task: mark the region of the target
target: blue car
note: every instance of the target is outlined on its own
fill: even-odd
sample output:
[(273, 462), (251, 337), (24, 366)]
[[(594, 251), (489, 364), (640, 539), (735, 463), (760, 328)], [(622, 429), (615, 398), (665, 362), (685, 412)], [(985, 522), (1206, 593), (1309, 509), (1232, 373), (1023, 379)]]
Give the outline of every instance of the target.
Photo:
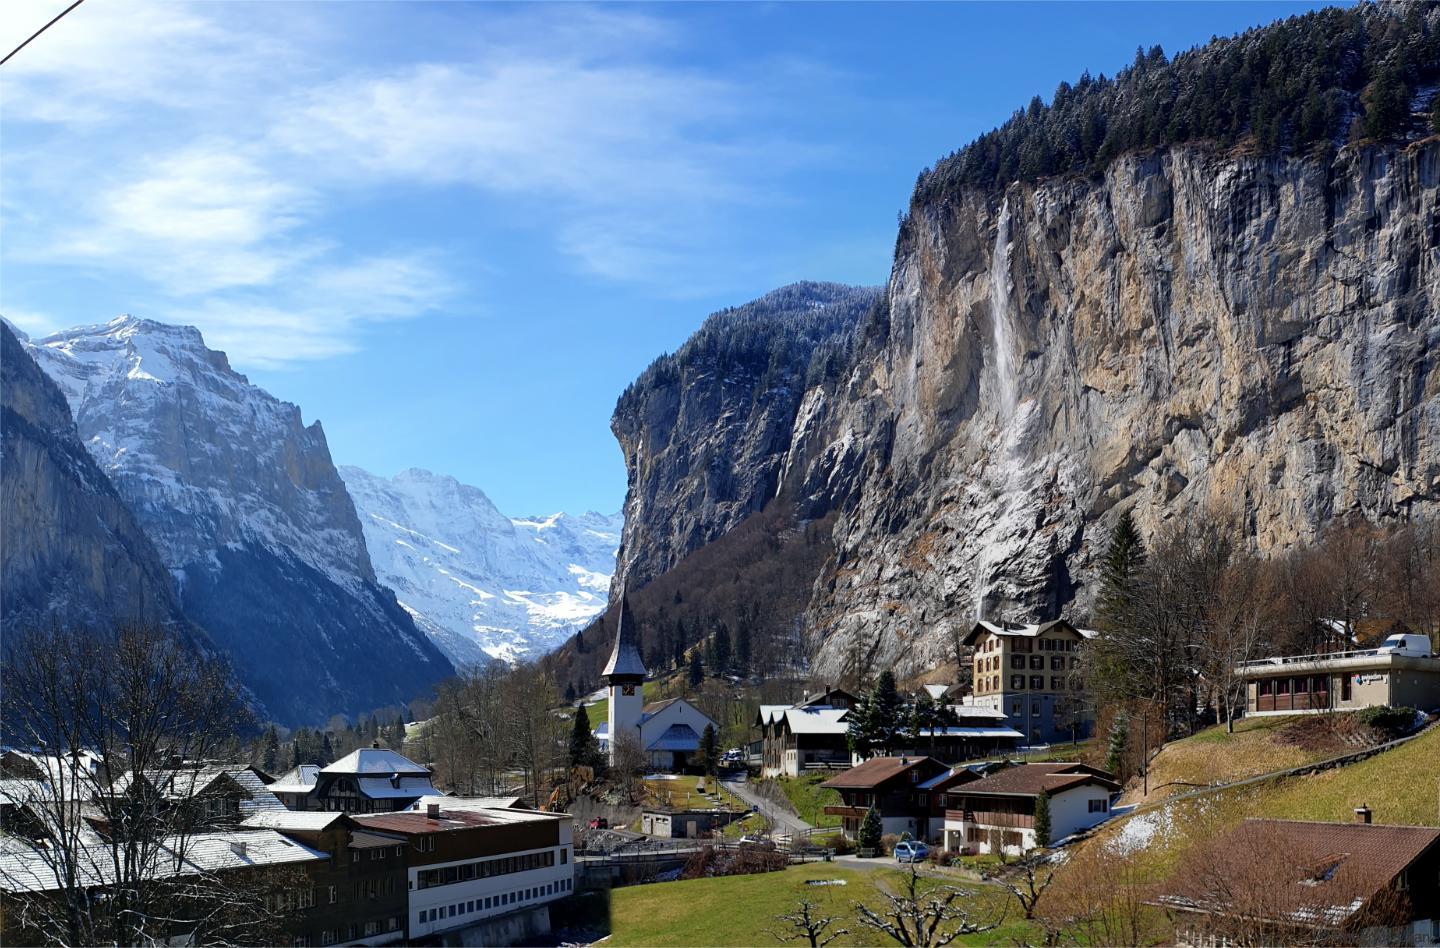
[(928, 848), (923, 842), (915, 841), (897, 842), (894, 851), (895, 858), (898, 863), (913, 863), (925, 860), (928, 855)]

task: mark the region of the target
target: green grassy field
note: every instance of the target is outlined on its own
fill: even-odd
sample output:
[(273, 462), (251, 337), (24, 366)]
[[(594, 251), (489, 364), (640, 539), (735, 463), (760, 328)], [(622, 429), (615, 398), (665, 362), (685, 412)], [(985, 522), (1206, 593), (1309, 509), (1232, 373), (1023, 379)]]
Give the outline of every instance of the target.
[(648, 802), (673, 809), (712, 809), (718, 806), (724, 808), (745, 808), (744, 804), (717, 781), (708, 783), (707, 790), (718, 791), (719, 803), (708, 793), (702, 793), (697, 788), (701, 777), (690, 775), (679, 775), (671, 779), (644, 780), (644, 785)]
[(819, 786), (831, 777), (830, 773), (807, 774), (798, 778), (776, 778), (776, 783), (801, 819), (816, 827), (837, 827), (841, 825), (841, 817), (823, 814), (823, 806), (842, 803), (839, 791)]
[[(605, 945), (624, 946), (761, 946), (781, 943), (766, 930), (782, 928), (774, 917), (793, 910), (801, 898), (809, 898), (823, 914), (845, 916), (837, 925), (850, 931), (832, 943), (838, 946), (881, 945), (891, 943), (886, 936), (863, 927), (856, 921), (851, 902), (878, 903), (874, 882), (898, 878), (896, 870), (861, 870), (842, 868), (833, 863), (811, 863), (772, 873), (691, 880), (620, 888), (612, 891), (611, 912), (612, 935)], [(1034, 944), (1040, 933), (1010, 905), (1005, 924), (993, 931), (956, 940), (955, 945)], [(975, 890), (974, 909), (987, 917), (999, 916), (1009, 897), (991, 886), (966, 886)], [(844, 880), (845, 885), (811, 886), (806, 880)]]
[(1269, 788), (1259, 801), (1255, 815), (1314, 820), (1349, 821), (1353, 819), (1353, 809), (1363, 803), (1372, 809), (1374, 822), (1407, 825), (1440, 826), (1440, 730), (1435, 730), (1401, 747), (1356, 764), (1314, 775), (1287, 779)]

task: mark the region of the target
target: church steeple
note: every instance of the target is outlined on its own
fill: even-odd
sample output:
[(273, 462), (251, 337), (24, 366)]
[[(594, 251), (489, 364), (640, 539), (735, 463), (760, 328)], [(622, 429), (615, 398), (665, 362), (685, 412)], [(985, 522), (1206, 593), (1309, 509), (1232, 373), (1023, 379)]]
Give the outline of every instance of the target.
[(621, 601), (614, 647), (602, 674), (606, 684), (643, 682), (648, 674), (640, 653), (636, 623), (630, 611), (627, 594), (622, 586)]

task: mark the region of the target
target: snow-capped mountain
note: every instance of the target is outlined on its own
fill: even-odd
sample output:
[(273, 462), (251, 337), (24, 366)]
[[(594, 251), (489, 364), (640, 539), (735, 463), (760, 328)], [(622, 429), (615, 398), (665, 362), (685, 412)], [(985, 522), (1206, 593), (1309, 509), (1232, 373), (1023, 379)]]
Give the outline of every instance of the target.
[(349, 465), (339, 469), (359, 510), (367, 545), (380, 580), (394, 590), (401, 604), (458, 666), (490, 658), (510, 661), (535, 656), (555, 646), (605, 608), (622, 525), (622, 515), (587, 514), (576, 516), (560, 513), (544, 517), (510, 518), (501, 513), (482, 491), (444, 475), (414, 468), (387, 479)]
[(231, 369), (224, 353), (207, 349), (197, 329), (123, 316), (105, 324), (69, 330), (27, 343), (30, 353), (66, 396), (82, 441), (123, 497), (177, 582), (185, 614), (209, 632), (272, 715), (283, 721), (306, 722), (340, 711), (361, 712), (411, 699), (451, 671), (451, 665), (377, 581), (355, 509), (334, 466), (319, 421), (305, 427), (298, 407), (275, 398)]

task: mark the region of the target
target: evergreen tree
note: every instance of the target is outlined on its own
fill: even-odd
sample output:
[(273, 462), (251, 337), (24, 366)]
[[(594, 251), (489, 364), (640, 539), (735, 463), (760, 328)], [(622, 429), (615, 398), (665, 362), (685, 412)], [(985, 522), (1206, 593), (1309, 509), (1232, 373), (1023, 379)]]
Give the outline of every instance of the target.
[(291, 754), (291, 769), (297, 768), (303, 763), (302, 759), (301, 734), (303, 729), (296, 731), (292, 737), (290, 744)]
[(583, 704), (578, 707), (574, 716), (572, 730), (569, 743), (569, 762), (571, 767), (593, 765), (598, 759), (598, 743), (592, 731), (587, 710)]
[(722, 622), (712, 636), (715, 653), (712, 667), (717, 674), (724, 674), (730, 670), (732, 657), (731, 646), (731, 637), (727, 626)]
[(1033, 826), (1036, 845), (1040, 847), (1049, 847), (1051, 840), (1051, 827), (1050, 796), (1047, 791), (1041, 790), (1035, 801)]
[(868, 810), (860, 826), (858, 836), (858, 843), (861, 848), (878, 852), (883, 834), (883, 825), (879, 811), (872, 805)]
[(567, 705), (573, 705), (577, 698), (574, 684), (573, 681), (567, 683), (564, 695), (564, 700)]
[(705, 674), (701, 656), (699, 649), (692, 651), (687, 679), (691, 688), (698, 688), (703, 682)]
[(734, 646), (733, 651), (736, 671), (743, 676), (748, 675), (751, 669), (752, 655), (752, 644), (749, 623), (742, 619), (736, 629)]
[(585, 652), (584, 631), (582, 627), (581, 629), (577, 630), (575, 636), (575, 646), (577, 654), (582, 654)]
[(713, 724), (707, 724), (702, 735), (701, 746), (700, 748), (706, 776), (713, 778), (718, 769), (718, 760), (719, 754), (717, 733)]
[(274, 776), (279, 762), (279, 741), (276, 726), (272, 723), (267, 729), (265, 736), (261, 762), (261, 769)]
[(1122, 713), (1117, 715), (1110, 729), (1108, 740), (1107, 754), (1105, 762), (1105, 770), (1122, 779), (1121, 772), (1128, 746), (1128, 720), (1126, 714)]
[(889, 669), (885, 669), (879, 676), (873, 691), (871, 718), (873, 741), (888, 754), (897, 744), (903, 725), (903, 707), (897, 688), (894, 673)]
[(333, 762), (334, 758), (332, 744), (329, 732), (326, 732), (321, 741), (318, 764), (325, 766)]
[(1096, 618), (1100, 635), (1089, 648), (1094, 686), (1098, 693), (1114, 700), (1123, 700), (1131, 695), (1135, 682), (1132, 655), (1127, 653), (1127, 637), (1132, 633), (1135, 619), (1134, 606), (1137, 588), (1146, 559), (1145, 547), (1130, 512), (1126, 510), (1112, 528), (1109, 544), (1101, 567), (1100, 588), (1097, 595)]
[(864, 759), (870, 757), (875, 744), (874, 735), (875, 729), (873, 724), (874, 716), (872, 695), (869, 691), (860, 696), (859, 700), (846, 717), (848, 722), (846, 737), (848, 747), (851, 753)]
[(685, 666), (685, 652), (683, 622), (681, 623), (673, 644), (673, 667), (679, 669)]

